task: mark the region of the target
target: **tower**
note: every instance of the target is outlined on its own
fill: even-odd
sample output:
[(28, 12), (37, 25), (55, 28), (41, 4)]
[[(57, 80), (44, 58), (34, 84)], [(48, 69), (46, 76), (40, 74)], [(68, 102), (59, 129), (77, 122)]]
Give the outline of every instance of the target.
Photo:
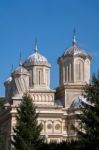
[(76, 38), (75, 31), (74, 31), (72, 43), (72, 46), (70, 48), (66, 49), (62, 56), (58, 58), (59, 70), (59, 87), (57, 88), (56, 97), (56, 98), (61, 100), (64, 106), (65, 107), (69, 107), (75, 98), (76, 98), (81, 95), (82, 95), (83, 89), (82, 87), (85, 86), (86, 83), (89, 83), (90, 79), (90, 70), (91, 56), (86, 53), (83, 49), (79, 48), (78, 44), (76, 40)]
[(29, 76), (29, 91), (31, 94), (32, 98), (36, 105), (41, 105), (39, 106), (46, 105), (54, 105), (54, 96), (55, 90), (51, 90), (50, 87), (50, 70), (51, 66), (47, 59), (48, 58), (46, 58), (41, 54), (40, 53), (38, 49), (37, 41), (36, 40), (34, 52), (24, 61), (23, 65), (28, 71), (30, 75)]
[(29, 83), (30, 89), (34, 89), (38, 90), (40, 89), (44, 90), (46, 89), (50, 89), (50, 68), (51, 66), (47, 59), (42, 55), (39, 52), (37, 43), (36, 42), (34, 53), (33, 53), (27, 58), (23, 64), (24, 67), (28, 70), (30, 74), (29, 79)]
[(7, 101), (11, 102), (13, 100), (11, 99), (16, 97), (18, 100), (18, 98), (22, 99), (23, 94), (28, 91), (29, 85), (29, 72), (23, 67), (21, 63), (19, 65), (15, 70), (15, 71), (12, 72), (10, 77), (6, 80), (4, 84), (5, 86), (5, 91), (6, 91), (5, 93)]

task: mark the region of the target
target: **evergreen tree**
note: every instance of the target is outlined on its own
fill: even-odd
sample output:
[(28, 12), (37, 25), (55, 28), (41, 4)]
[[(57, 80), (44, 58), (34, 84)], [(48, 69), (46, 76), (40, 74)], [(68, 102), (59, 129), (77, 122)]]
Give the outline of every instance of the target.
[(85, 105), (84, 108), (81, 108), (82, 113), (83, 114), (78, 117), (81, 121), (81, 130), (79, 131), (78, 132), (79, 137), (81, 141), (82, 147), (82, 149), (87, 149), (89, 148), (95, 150), (99, 150), (99, 72), (98, 75), (93, 75), (92, 82), (93, 83), (91, 83), (85, 87), (85, 96), (87, 100), (89, 103), (89, 105)]
[(2, 134), (2, 133), (0, 128), (0, 150), (3, 150), (4, 148), (4, 138)]
[(15, 150), (37, 150), (42, 142), (43, 140), (40, 135), (41, 129), (42, 131), (41, 125), (38, 125), (38, 120), (37, 122), (38, 114), (37, 112), (36, 114), (36, 108), (33, 103), (31, 97), (30, 98), (29, 94), (25, 94), (23, 97), (23, 99), (19, 107), (18, 109), (17, 107), (16, 123), (16, 127), (14, 129), (14, 133), (12, 143), (14, 147)]

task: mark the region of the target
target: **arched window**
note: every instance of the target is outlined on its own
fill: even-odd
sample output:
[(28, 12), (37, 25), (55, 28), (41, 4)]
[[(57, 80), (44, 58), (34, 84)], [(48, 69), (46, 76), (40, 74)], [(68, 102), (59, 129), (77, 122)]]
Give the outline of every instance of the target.
[(65, 67), (65, 81), (67, 82), (71, 82), (71, 64), (67, 64)]
[(41, 68), (37, 68), (36, 71), (36, 81), (37, 85), (39, 85), (43, 84), (43, 70)]
[(79, 60), (76, 62), (76, 71), (75, 69), (76, 79), (78, 81), (83, 81), (84, 79), (84, 65), (83, 61)]
[(41, 73), (39, 69), (38, 74), (38, 83), (40, 86), (41, 82)]
[(46, 86), (50, 85), (49, 84), (49, 70), (47, 68), (45, 74), (45, 78)]
[(90, 62), (91, 61), (87, 60), (85, 62), (85, 80), (88, 84), (90, 80)]
[(29, 70), (29, 86), (32, 86), (33, 82), (33, 75), (32, 70)]

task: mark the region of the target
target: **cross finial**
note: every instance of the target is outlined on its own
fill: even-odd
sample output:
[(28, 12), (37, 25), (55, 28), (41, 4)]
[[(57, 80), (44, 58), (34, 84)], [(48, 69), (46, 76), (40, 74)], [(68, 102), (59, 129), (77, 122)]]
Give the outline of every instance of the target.
[(19, 65), (22, 66), (22, 50), (20, 48), (19, 60)]
[(38, 45), (37, 38), (35, 38), (35, 52), (38, 52)]
[(13, 71), (13, 63), (11, 66), (11, 74)]
[(72, 45), (75, 46), (73, 45), (77, 44), (76, 37), (76, 29), (74, 27), (73, 34), (73, 38)]

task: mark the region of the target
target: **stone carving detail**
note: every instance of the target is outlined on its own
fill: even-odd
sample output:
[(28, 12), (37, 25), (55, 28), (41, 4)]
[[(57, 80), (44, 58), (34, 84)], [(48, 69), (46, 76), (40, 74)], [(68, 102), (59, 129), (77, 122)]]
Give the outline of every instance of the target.
[(49, 94), (44, 94), (41, 93), (37, 94), (34, 95), (33, 93), (32, 96), (33, 101), (44, 102), (52, 102), (53, 100), (53, 95)]
[(12, 83), (12, 88), (13, 86), (12, 90), (13, 96), (17, 95), (18, 94), (22, 94), (26, 92), (28, 90), (29, 86), (29, 80), (28, 76), (24, 76), (26, 77), (22, 76), (20, 77), (13, 78)]
[(59, 130), (60, 128), (60, 124), (56, 124), (55, 127), (56, 130)]
[(51, 129), (52, 127), (51, 123), (50, 125), (49, 123), (47, 126), (48, 129)]

